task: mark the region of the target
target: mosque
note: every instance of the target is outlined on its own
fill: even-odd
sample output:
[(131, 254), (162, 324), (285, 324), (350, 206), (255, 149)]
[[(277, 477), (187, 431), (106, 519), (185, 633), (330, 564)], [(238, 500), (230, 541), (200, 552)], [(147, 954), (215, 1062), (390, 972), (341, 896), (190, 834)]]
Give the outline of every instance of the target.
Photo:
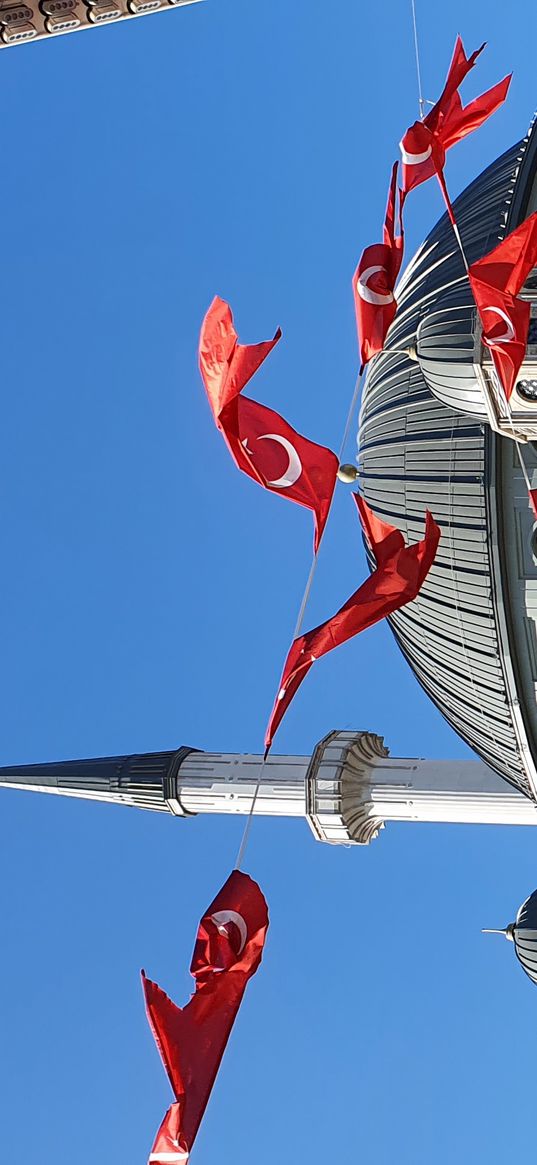
[[(424, 510), (430, 506), (443, 531), (438, 554), (419, 596), (389, 619), (395, 638), (421, 685), (451, 725), (481, 759), (460, 762), (391, 758), (382, 738), (370, 732), (331, 732), (309, 756), (269, 756), (261, 774), (255, 813), (305, 817), (318, 841), (368, 844), (388, 821), (430, 821), (537, 825), (537, 524), (529, 506), (525, 477), (537, 486), (537, 272), (531, 276), (522, 294), (533, 302), (528, 349), (511, 402), (513, 415), (504, 414), (464, 266), (448, 217), (444, 214), (407, 267), (398, 289), (398, 312), (383, 351), (370, 363), (363, 393), (357, 448), (361, 488), (374, 513), (400, 529), (411, 543), (422, 537)], [(169, 752), (0, 769), (0, 782), (6, 786), (121, 803), (188, 817), (202, 812), (249, 814), (261, 767), (261, 756), (207, 753), (186, 747)], [(496, 161), (456, 200), (455, 211), (468, 263), (478, 260), (537, 208), (537, 132), (531, 132)]]

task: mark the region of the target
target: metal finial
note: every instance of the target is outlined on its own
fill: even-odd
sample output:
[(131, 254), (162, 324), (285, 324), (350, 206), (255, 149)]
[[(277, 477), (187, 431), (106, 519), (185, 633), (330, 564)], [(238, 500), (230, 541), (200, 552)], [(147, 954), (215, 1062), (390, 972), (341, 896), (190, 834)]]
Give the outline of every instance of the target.
[(514, 941), (514, 932), (515, 924), (511, 923), (505, 928), (483, 928), (481, 933), (486, 933), (503, 934), (508, 941)]
[(349, 463), (344, 463), (339, 466), (337, 474), (339, 480), (347, 484), (355, 483), (359, 475), (359, 471), (356, 466)]

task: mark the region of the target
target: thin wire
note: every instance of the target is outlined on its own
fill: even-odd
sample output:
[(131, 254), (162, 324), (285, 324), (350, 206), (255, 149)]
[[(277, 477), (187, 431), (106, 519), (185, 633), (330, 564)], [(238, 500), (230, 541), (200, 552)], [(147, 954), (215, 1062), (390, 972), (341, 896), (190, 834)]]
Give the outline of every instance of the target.
[[(248, 842), (255, 808), (268, 755), (268, 749), (260, 766), (253, 798), (243, 832), (234, 868), (240, 870)], [(297, 638), (301, 630), (318, 562), (321, 539), (313, 557), (300, 606), (293, 636), (293, 641)], [(357, 375), (338, 456), (338, 462), (341, 463), (348, 438), (359, 393), (363, 371), (362, 365)], [(332, 509), (335, 492), (334, 488), (324, 526), (323, 535)]]
[(452, 221), (453, 230), (459, 246), (467, 275), (469, 276), (469, 266), (462, 242), (458, 226), (456, 222)]
[(411, 0), (415, 53), (418, 86), (419, 114), (422, 121), (424, 117), (424, 112), (425, 102), (423, 97), (419, 50), (415, 4), (415, 0)]
[(266, 756), (262, 761), (259, 772), (256, 786), (249, 813), (243, 832), (234, 868), (240, 870), (244, 855), (246, 851), (253, 819), (254, 812), (263, 774), (264, 769), (266, 765)]
[[(293, 636), (293, 641), (297, 638), (301, 630), (306, 609), (315, 575), (318, 562), (320, 547), (320, 542), (313, 558), (298, 614)], [(359, 393), (363, 370), (361, 367), (356, 379), (353, 395), (348, 413), (344, 432), (338, 455), (338, 462), (341, 463), (348, 438), (353, 417)], [(330, 503), (325, 523), (325, 530), (329, 518), (335, 493), (335, 488)]]

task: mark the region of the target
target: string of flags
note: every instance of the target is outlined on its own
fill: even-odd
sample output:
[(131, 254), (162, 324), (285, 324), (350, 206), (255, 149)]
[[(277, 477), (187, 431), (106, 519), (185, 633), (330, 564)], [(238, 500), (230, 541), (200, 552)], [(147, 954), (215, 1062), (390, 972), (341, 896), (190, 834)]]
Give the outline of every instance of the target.
[[(484, 44), (468, 57), (458, 36), (443, 91), (429, 113), (407, 130), (400, 141), (401, 161), (392, 166), (382, 241), (365, 248), (352, 278), (362, 374), (365, 365), (382, 350), (397, 312), (395, 289), (404, 251), (403, 209), (408, 193), (431, 177), (437, 177), (461, 251), (482, 327), (482, 341), (489, 349), (507, 403), (526, 351), (531, 306), (518, 295), (537, 260), (537, 212), (525, 221), (488, 254), (468, 267), (444, 175), (446, 151), (484, 123), (505, 100), (512, 76), (508, 76), (463, 108), (458, 89), (482, 53)], [(187, 1006), (179, 1009), (158, 985), (142, 974), (147, 1016), (175, 1097), (160, 1126), (149, 1159), (150, 1164), (184, 1165), (188, 1160), (247, 984), (260, 964), (268, 926), (268, 908), (258, 884), (235, 868), (200, 921), (191, 967), (196, 989)], [(279, 329), (271, 340), (247, 346), (239, 342), (229, 304), (216, 296), (202, 323), (198, 362), (213, 417), (238, 468), (264, 488), (310, 509), (314, 519), (314, 556), (318, 554), (335, 491), (340, 461), (332, 450), (298, 433), (279, 413), (242, 394), (243, 390), (281, 338)], [(401, 532), (374, 514), (360, 494), (353, 494), (364, 537), (376, 568), (336, 613), (315, 628), (294, 638), (285, 662), (279, 689), (265, 734), (266, 758), (280, 723), (306, 675), (319, 658), (416, 598), (435, 559), (441, 531), (430, 511), (426, 511), (424, 537), (408, 547)], [(537, 494), (528, 485), (530, 499), (537, 517)]]

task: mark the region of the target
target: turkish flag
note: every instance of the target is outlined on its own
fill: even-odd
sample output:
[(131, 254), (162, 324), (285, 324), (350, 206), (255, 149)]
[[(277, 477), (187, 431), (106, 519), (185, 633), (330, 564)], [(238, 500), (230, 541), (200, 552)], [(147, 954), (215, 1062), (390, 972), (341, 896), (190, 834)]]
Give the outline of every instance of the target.
[(157, 984), (148, 979), (142, 970), (142, 980), (149, 1022), (176, 1099), (166, 1114), (155, 1141), (149, 1162), (182, 1162), (188, 1159), (237, 1013), (248, 981), (260, 965), (269, 920), (266, 902), (257, 883), (240, 871), (234, 870), (210, 906), (200, 922), (190, 970), (195, 980), (195, 993), (184, 1008), (177, 1007)]
[(314, 443), (297, 433), (278, 413), (242, 395), (242, 390), (282, 335), (279, 329), (272, 341), (254, 345), (240, 345), (234, 328), (231, 310), (225, 300), (215, 297), (202, 324), (199, 352), (200, 370), (215, 421), (222, 433), (237, 467), (267, 489), (311, 509), (314, 513), (315, 527), (314, 545), (317, 550), (328, 515), (335, 486), (339, 460), (330, 449)]
[(353, 288), (362, 367), (377, 353), (383, 349), (387, 332), (396, 314), (397, 304), (394, 295), (394, 287), (402, 263), (404, 242), (402, 222), (398, 236), (395, 229), (395, 214), (397, 171), (397, 162), (392, 170), (384, 227), (383, 243), (370, 245), (364, 250), (353, 278)]
[(269, 750), (278, 727), (300, 685), (315, 661), (333, 649), (394, 612), (416, 597), (435, 558), (441, 532), (430, 512), (426, 510), (424, 539), (412, 546), (405, 546), (403, 535), (398, 529), (384, 522), (374, 514), (360, 495), (354, 494), (366, 540), (376, 560), (377, 568), (335, 615), (319, 626), (294, 640), (285, 663), (278, 693), (266, 733), (265, 746)]
[(525, 355), (530, 317), (530, 302), (516, 298), (537, 262), (537, 211), (510, 234), (490, 253), (470, 266), (469, 279), (483, 328), (482, 342), (490, 349), (496, 371), (508, 401), (513, 390), (517, 376)]
[(443, 181), (443, 169), (447, 150), (483, 124), (505, 100), (511, 79), (511, 74), (463, 108), (458, 87), (472, 68), (485, 45), (483, 45), (467, 59), (460, 35), (456, 42), (453, 56), (444, 88), (438, 101), (424, 119), (416, 122), (407, 130), (400, 144), (402, 159), (403, 181), (402, 185), (403, 199), (409, 191), (436, 173), (440, 177), (449, 212), (451, 209)]

